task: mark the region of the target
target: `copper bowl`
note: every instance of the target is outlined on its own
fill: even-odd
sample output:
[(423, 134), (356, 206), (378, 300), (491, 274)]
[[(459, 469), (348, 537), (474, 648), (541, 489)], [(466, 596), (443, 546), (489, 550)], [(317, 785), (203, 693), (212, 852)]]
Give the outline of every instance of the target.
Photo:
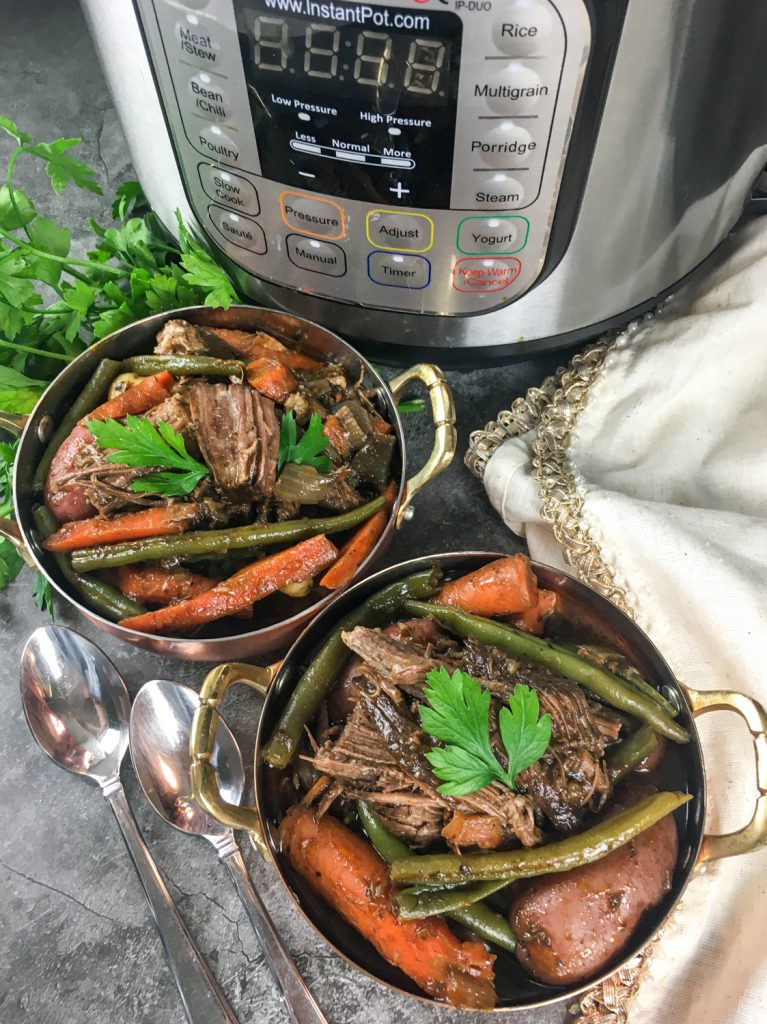
[[(698, 691), (679, 683), (649, 637), (611, 602), (571, 576), (550, 567), (534, 563), (534, 571), (541, 585), (560, 594), (565, 619), (576, 626), (578, 639), (616, 646), (678, 708), (678, 720), (692, 736), (688, 745), (669, 744), (657, 781), (661, 788), (689, 792), (694, 798), (675, 813), (679, 839), (679, 855), (671, 890), (658, 906), (645, 914), (625, 948), (604, 972), (584, 983), (559, 988), (540, 984), (525, 974), (513, 955), (497, 950), (496, 980), (499, 1002), (495, 1012), (531, 1009), (577, 997), (627, 964), (662, 928), (697, 871), (711, 861), (748, 852), (767, 842), (767, 715), (759, 703), (736, 691)], [(233, 664), (219, 666), (207, 675), (201, 690), (201, 707), (196, 713), (192, 739), (194, 795), (210, 814), (231, 827), (248, 830), (262, 855), (272, 861), (296, 908), (339, 954), (360, 971), (400, 993), (434, 1004), (407, 976), (384, 960), (365, 939), (324, 903), (291, 868), (279, 850), (277, 831), (280, 815), (260, 753), (302, 671), (342, 617), (376, 591), (401, 578), (438, 564), (448, 579), (465, 574), (503, 555), (485, 552), (464, 552), (425, 557), (387, 568), (336, 597), (300, 636), (281, 663), (267, 668)], [(753, 739), (757, 770), (756, 806), (750, 824), (729, 835), (705, 835), (706, 779), (696, 717), (710, 710), (733, 710), (745, 719)], [(221, 799), (209, 759), (214, 739), (218, 708), (229, 685), (247, 683), (265, 696), (255, 747), (255, 807), (233, 807)]]
[[(34, 471), (56, 424), (104, 358), (119, 360), (151, 351), (157, 332), (170, 319), (184, 319), (198, 325), (224, 327), (253, 331), (262, 330), (322, 358), (330, 358), (344, 366), (354, 380), (359, 378), (376, 391), (382, 414), (394, 426), (399, 464), (398, 490), (388, 524), (380, 540), (354, 576), (358, 580), (369, 573), (387, 549), (395, 533), (409, 517), (413, 496), (450, 464), (456, 449), (455, 413), (452, 394), (441, 370), (432, 364), (416, 364), (385, 384), (375, 367), (339, 336), (312, 322), (290, 314), (249, 306), (234, 306), (226, 311), (197, 306), (166, 312), (141, 320), (112, 334), (90, 347), (63, 370), (45, 391), (30, 416), (21, 419), (0, 414), (0, 427), (21, 433), (14, 476), (15, 521), (0, 519), (0, 534), (15, 543), (28, 565), (42, 572), (59, 594), (96, 626), (139, 647), (179, 658), (206, 661), (243, 658), (269, 653), (288, 646), (312, 618), (330, 602), (334, 594), (301, 600), (271, 596), (267, 622), (258, 628), (238, 627), (236, 620), (206, 628), (202, 635), (194, 638), (150, 635), (120, 626), (89, 609), (72, 594), (49, 554), (42, 548), (31, 514), (42, 497), (33, 490)], [(407, 388), (417, 381), (425, 386), (430, 398), (435, 434), (433, 450), (424, 467), (408, 478), (407, 454), (397, 402)]]

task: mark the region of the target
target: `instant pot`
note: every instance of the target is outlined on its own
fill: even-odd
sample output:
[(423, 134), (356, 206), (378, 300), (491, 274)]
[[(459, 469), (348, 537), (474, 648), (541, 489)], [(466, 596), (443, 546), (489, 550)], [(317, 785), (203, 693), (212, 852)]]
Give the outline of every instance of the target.
[(441, 360), (469, 365), (583, 340), (648, 308), (704, 262), (747, 212), (759, 206), (758, 187), (767, 159), (767, 91), (764, 87), (767, 5), (744, 0), (164, 0), (82, 0), (142, 185), (159, 218), (173, 232), (176, 210), (199, 230), (252, 299), (301, 314), (396, 362), (439, 347)]

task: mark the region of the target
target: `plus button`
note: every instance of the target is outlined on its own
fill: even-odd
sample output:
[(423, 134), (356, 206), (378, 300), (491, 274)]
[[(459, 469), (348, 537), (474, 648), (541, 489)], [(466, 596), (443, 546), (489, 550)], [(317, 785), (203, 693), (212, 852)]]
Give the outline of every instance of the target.
[(401, 199), (404, 195), (408, 195), (410, 192), (410, 190), (403, 187), (402, 183), (398, 181), (395, 187), (390, 187), (388, 190), (396, 194), (397, 198)]

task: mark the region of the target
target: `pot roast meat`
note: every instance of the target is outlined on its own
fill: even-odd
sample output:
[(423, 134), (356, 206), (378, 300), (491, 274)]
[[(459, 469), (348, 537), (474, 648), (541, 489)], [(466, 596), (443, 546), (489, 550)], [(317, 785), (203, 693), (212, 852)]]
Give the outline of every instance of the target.
[(219, 358), (230, 359), (239, 355), (233, 348), (211, 331), (182, 320), (169, 320), (157, 334), (154, 350), (155, 354), (207, 355)]
[(245, 384), (211, 384), (199, 379), (189, 387), (189, 402), (199, 448), (219, 490), (233, 500), (259, 497), (269, 492), (275, 483), (279, 440), (279, 429), (273, 403)]

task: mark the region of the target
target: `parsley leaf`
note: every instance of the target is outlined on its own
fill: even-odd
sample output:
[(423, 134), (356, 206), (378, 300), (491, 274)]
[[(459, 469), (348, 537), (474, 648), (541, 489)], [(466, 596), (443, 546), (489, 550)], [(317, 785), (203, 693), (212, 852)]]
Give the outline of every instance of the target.
[(25, 147), (26, 151), (40, 157), (46, 161), (46, 171), (50, 178), (55, 192), (60, 193), (70, 182), (79, 187), (100, 195), (102, 191), (95, 179), (95, 171), (87, 165), (70, 157), (67, 152), (82, 141), (78, 138), (63, 138), (50, 143), (42, 143)]
[(308, 425), (300, 440), (296, 443), (297, 427), (293, 410), (288, 410), (283, 416), (281, 423), (278, 459), (278, 472), (288, 463), (293, 463), (310, 466), (321, 473), (329, 473), (333, 467), (329, 457), (321, 454), (327, 447), (329, 441), (323, 432), (322, 418), (316, 412), (311, 415)]
[(508, 706), (500, 708), (498, 724), (508, 763), (505, 769), (498, 760), (491, 745), (489, 729), (491, 694), (467, 673), (457, 670), (451, 676), (445, 668), (428, 672), (424, 695), (429, 705), (420, 706), (421, 721), (425, 732), (446, 746), (434, 748), (425, 754), (437, 777), (444, 782), (437, 790), (445, 795), (460, 796), (474, 792), (494, 781), (500, 781), (514, 791), (516, 777), (545, 753), (551, 738), (551, 717), (547, 714), (540, 716), (538, 693), (523, 684), (516, 684)]
[(7, 412), (18, 414), (24, 414), (31, 411), (47, 386), (46, 382), (30, 378), (10, 366), (0, 365), (0, 408)]
[[(13, 515), (12, 489), (12, 474), (16, 450), (18, 442), (12, 444), (0, 442), (0, 517), (9, 517)], [(16, 577), (24, 564), (22, 559), (15, 547), (8, 540), (0, 539), (0, 589), (6, 585)]]
[(35, 581), (33, 587), (33, 597), (35, 604), (40, 611), (47, 612), (53, 619), (53, 595), (51, 585), (41, 573), (37, 572), (35, 576)]
[(209, 472), (208, 467), (188, 454), (183, 437), (175, 432), (167, 422), (160, 421), (155, 425), (145, 418), (127, 415), (125, 426), (113, 419), (102, 421), (91, 421), (86, 425), (99, 446), (115, 450), (106, 456), (106, 461), (135, 468), (152, 467), (177, 471), (152, 473), (133, 481), (131, 487), (133, 491), (156, 493), (168, 496), (179, 496), (189, 494)]

